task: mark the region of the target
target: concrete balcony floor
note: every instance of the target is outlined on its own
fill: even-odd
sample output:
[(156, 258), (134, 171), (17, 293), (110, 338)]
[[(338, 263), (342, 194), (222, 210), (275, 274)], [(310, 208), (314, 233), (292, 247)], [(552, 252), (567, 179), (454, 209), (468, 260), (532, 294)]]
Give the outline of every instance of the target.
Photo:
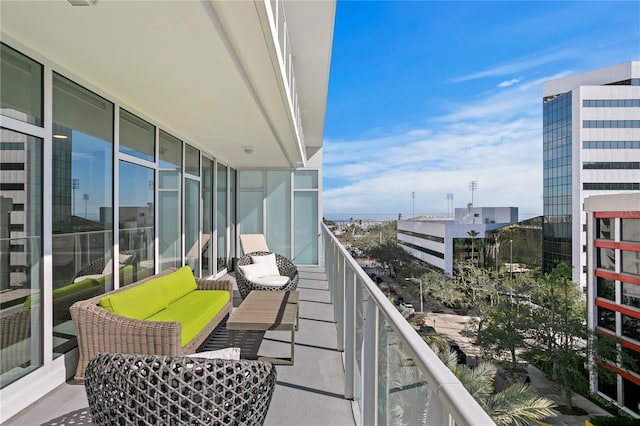
[[(332, 318), (332, 308), (325, 270), (321, 268), (306, 267), (299, 269), (300, 313), (299, 329), (295, 336), (295, 361), (293, 366), (277, 365), (277, 384), (265, 423), (274, 426), (295, 425), (324, 426), (328, 424), (349, 426), (355, 424), (350, 400), (344, 398), (344, 373), (341, 353), (336, 348), (337, 337), (335, 324)], [(70, 382), (62, 385), (31, 406), (8, 421), (4, 425), (83, 424), (91, 424), (83, 385)], [(290, 332), (269, 331), (262, 337), (258, 351), (259, 355), (287, 357), (290, 349)], [(241, 300), (236, 298), (233, 305), (238, 306)], [(225, 339), (223, 329), (221, 340)], [(234, 279), (232, 275), (225, 278)]]

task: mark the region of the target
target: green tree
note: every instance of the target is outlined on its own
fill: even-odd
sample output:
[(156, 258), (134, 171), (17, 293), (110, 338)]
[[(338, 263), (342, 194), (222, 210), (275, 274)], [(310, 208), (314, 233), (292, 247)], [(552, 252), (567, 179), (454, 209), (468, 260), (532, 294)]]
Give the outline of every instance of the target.
[(571, 280), (571, 267), (564, 263), (560, 263), (550, 274), (543, 275), (533, 301), (537, 306), (533, 314), (536, 344), (532, 348), (529, 354), (560, 388), (567, 406), (572, 409), (572, 397), (575, 391), (586, 392), (588, 387), (588, 379), (584, 368), (588, 347), (587, 343), (586, 304), (584, 297), (578, 288)]
[(510, 358), (511, 365), (515, 372), (518, 368), (518, 359), (517, 354), (519, 350), (527, 347), (527, 341), (528, 333), (532, 326), (532, 319), (530, 309), (526, 303), (517, 298), (513, 299), (508, 296), (501, 296), (499, 301), (490, 311), (486, 325), (477, 335), (477, 342), (481, 347), (494, 353), (501, 358)]
[(473, 370), (466, 365), (457, 365), (457, 355), (452, 351), (443, 351), (435, 347), (431, 347), (448, 368), (456, 375), (462, 384), (493, 420), (498, 426), (515, 425), (528, 425), (527, 419), (539, 420), (558, 415), (551, 409), (556, 406), (553, 401), (545, 397), (538, 396), (530, 386), (525, 384), (515, 384), (500, 392), (495, 393), (493, 383), (497, 370), (495, 363), (486, 360), (479, 363)]

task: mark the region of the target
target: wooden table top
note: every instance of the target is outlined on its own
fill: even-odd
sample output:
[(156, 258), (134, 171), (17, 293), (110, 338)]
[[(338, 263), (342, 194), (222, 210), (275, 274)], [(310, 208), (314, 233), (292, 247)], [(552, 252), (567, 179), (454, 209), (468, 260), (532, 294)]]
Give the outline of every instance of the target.
[(237, 309), (233, 311), (227, 321), (227, 329), (232, 330), (292, 330), (296, 323), (299, 295), (298, 291), (252, 291)]

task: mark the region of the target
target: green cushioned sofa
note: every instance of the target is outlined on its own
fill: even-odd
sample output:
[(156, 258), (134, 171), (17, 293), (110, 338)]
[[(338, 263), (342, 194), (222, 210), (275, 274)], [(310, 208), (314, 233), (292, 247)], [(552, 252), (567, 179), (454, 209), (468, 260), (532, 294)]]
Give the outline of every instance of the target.
[(83, 380), (85, 370), (91, 358), (100, 352), (115, 353), (170, 355), (184, 355), (194, 353), (221, 321), (232, 311), (233, 287), (232, 281), (195, 279), (188, 265), (177, 270), (173, 268), (116, 290), (73, 304), (70, 309), (78, 340), (79, 360), (74, 379)]

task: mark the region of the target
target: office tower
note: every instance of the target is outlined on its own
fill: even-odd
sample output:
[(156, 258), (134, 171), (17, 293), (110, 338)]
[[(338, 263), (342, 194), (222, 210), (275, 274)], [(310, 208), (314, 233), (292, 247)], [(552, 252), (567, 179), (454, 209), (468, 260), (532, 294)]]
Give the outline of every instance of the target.
[(640, 191), (640, 62), (628, 62), (622, 64), (548, 81), (543, 84), (543, 156), (544, 177), (543, 270), (548, 273), (560, 262), (565, 262), (573, 266), (573, 282), (586, 287), (586, 245), (584, 199), (589, 196)]

